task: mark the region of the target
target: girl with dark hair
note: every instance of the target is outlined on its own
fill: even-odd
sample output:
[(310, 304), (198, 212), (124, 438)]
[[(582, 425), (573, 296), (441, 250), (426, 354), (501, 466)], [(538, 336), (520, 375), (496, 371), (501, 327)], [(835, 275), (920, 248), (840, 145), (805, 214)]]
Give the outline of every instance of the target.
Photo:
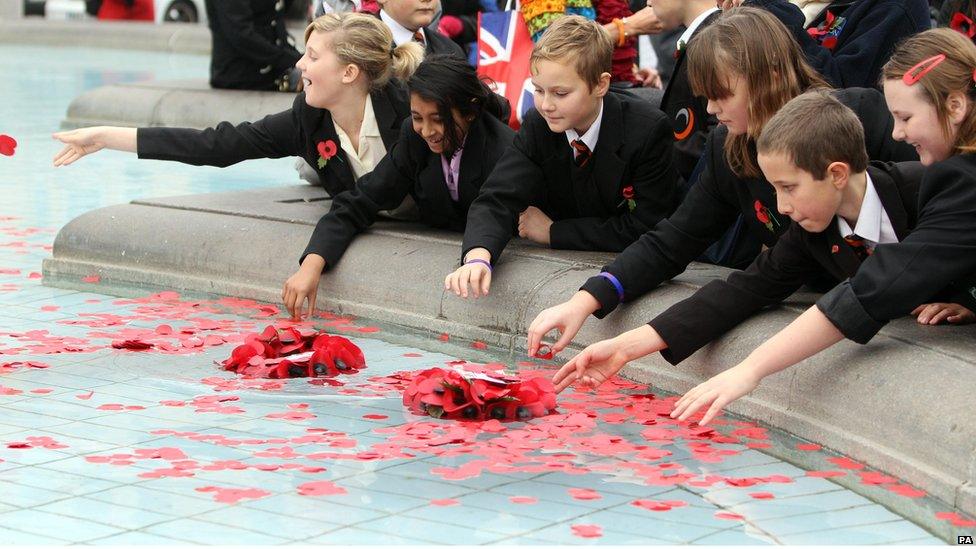
[[(380, 210), (396, 208), (409, 194), (417, 204), (422, 222), (431, 227), (459, 231), (464, 229), (468, 209), (491, 170), (513, 139), (515, 133), (502, 120), (507, 119), (507, 105), (480, 80), (473, 67), (457, 57), (448, 55), (432, 55), (423, 61), (407, 82), (410, 98), (410, 119), (403, 122), (397, 142), (371, 173), (359, 179), (354, 189), (337, 195), (328, 214), (320, 219), (300, 260), (301, 268), (284, 283), (282, 300), (294, 319), (313, 314), (321, 273), (335, 266), (356, 235), (372, 225)], [(303, 304), (307, 299), (308, 309), (303, 311)]]

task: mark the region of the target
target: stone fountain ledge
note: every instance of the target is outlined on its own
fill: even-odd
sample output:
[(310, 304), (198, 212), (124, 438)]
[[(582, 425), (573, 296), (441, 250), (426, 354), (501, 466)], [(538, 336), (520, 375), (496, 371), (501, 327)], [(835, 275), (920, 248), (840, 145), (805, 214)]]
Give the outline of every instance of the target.
[[(732, 404), (730, 410), (816, 442), (906, 480), (961, 511), (976, 513), (976, 408), (972, 404), (976, 388), (976, 327), (923, 327), (906, 317), (890, 324), (866, 347), (847, 342), (786, 372), (771, 376), (749, 397)], [(293, 273), (314, 224), (329, 205), (321, 189), (300, 185), (267, 189), (144, 200), (98, 209), (72, 220), (57, 234), (52, 258), (44, 260), (44, 284), (92, 290), (92, 285), (80, 283), (83, 277), (98, 273), (102, 291), (127, 288), (203, 292), (278, 303), (282, 282)], [(442, 280), (458, 264), (460, 236), (395, 222), (380, 222), (354, 242), (338, 266), (323, 277), (318, 299), (319, 308), (488, 343), (492, 347), (518, 351), (524, 349), (526, 327), (541, 310), (568, 298), (610, 258), (610, 254), (554, 251), (513, 241), (498, 263), (489, 297), (470, 302), (443, 291)], [(792, 321), (813, 300), (811, 295), (798, 294), (785, 306), (763, 312), (674, 368), (656, 354), (634, 363), (624, 370), (625, 376), (678, 394), (736, 363), (776, 331)], [(602, 322), (590, 318), (576, 339), (576, 349), (639, 325), (729, 270), (694, 263), (684, 274), (640, 300), (624, 306)]]

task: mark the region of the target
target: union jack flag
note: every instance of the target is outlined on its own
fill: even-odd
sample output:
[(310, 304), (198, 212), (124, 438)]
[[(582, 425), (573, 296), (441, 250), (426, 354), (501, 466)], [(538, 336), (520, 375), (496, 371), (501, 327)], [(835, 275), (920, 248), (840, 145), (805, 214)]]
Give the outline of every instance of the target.
[(520, 11), (514, 10), (498, 12), (479, 13), (478, 52), (478, 74), (491, 79), (495, 82), (497, 93), (506, 97), (512, 107), (510, 126), (517, 129), (525, 112), (533, 106), (533, 89), (529, 67), (529, 59), (534, 45)]

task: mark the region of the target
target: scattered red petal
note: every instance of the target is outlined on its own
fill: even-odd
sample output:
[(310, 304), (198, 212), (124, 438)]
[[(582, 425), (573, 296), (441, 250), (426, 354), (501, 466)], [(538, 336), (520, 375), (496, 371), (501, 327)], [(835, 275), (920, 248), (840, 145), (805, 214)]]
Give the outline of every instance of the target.
[(742, 520), (745, 518), (741, 515), (736, 513), (724, 512), (719, 512), (714, 514), (715, 518), (727, 520)]
[(581, 500), (595, 500), (602, 499), (602, 495), (594, 490), (590, 489), (582, 488), (569, 488), (568, 492), (574, 499)]
[(252, 488), (243, 489), (212, 486), (205, 486), (194, 489), (199, 492), (213, 492), (213, 500), (217, 502), (224, 503), (235, 504), (244, 499), (259, 499), (272, 494), (268, 491)]
[(330, 481), (314, 481), (298, 485), (298, 491), (299, 495), (308, 496), (319, 496), (338, 495), (347, 494), (346, 490)]
[(820, 470), (818, 471), (807, 471), (805, 476), (819, 478), (823, 478), (840, 477), (848, 474), (842, 471), (830, 470)]
[(85, 394), (79, 394), (75, 395), (75, 398), (82, 400), (87, 400), (91, 399), (94, 393), (95, 392), (91, 391)]
[(366, 414), (362, 416), (365, 419), (375, 420), (379, 420), (388, 419), (388, 415), (376, 414)]
[(453, 506), (461, 504), (458, 500), (447, 498), (449, 499), (434, 499), (430, 501), (431, 504), (437, 506)]
[(538, 498), (530, 496), (512, 496), (508, 498), (512, 503), (517, 504), (535, 504), (538, 502)]
[(40, 279), (42, 278), (42, 274), (38, 272), (32, 272), (28, 274), (28, 279)]
[(796, 445), (796, 449), (803, 451), (818, 451), (822, 449), (821, 445), (813, 443), (800, 443)]
[(583, 538), (593, 538), (602, 537), (602, 527), (598, 525), (588, 524), (577, 524), (571, 526), (571, 528), (573, 535)]
[(861, 481), (863, 484), (876, 485), (897, 483), (899, 479), (877, 472), (860, 472)]
[(847, 457), (832, 457), (827, 460), (844, 469), (855, 470), (859, 470), (864, 468), (864, 465), (851, 459)]
[(438, 338), (441, 342), (446, 342), (450, 339), (450, 335), (447, 333), (441, 333)]
[(773, 493), (767, 492), (754, 492), (749, 494), (751, 498), (762, 500), (774, 499), (775, 497)]
[(17, 146), (17, 141), (12, 137), (8, 135), (4, 134), (0, 134), (0, 155), (8, 156), (12, 156), (15, 154), (15, 150)]
[(89, 275), (89, 276), (82, 278), (82, 282), (96, 284), (100, 282), (100, 276), (98, 275)]
[(923, 490), (917, 489), (909, 485), (901, 484), (895, 484), (893, 485), (889, 485), (883, 486), (888, 490), (904, 497), (913, 498), (919, 498), (924, 497), (928, 494)]
[(488, 346), (485, 342), (478, 340), (480, 341), (474, 341), (471, 345), (472, 348), (480, 350), (485, 350), (489, 347)]

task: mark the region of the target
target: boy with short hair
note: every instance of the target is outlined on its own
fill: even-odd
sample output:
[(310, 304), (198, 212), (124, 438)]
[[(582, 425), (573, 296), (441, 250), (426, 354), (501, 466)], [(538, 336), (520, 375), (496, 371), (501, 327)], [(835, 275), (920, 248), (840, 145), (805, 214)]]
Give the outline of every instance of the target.
[(383, 22), (389, 27), (394, 37), (394, 45), (398, 46), (404, 43), (414, 41), (423, 45), (427, 55), (440, 54), (447, 54), (456, 56), (462, 59), (466, 59), (464, 52), (453, 40), (441, 34), (435, 27), (431, 25), (440, 8), (440, 0), (377, 0), (380, 8), (378, 15)]
[(673, 137), (668, 117), (645, 101), (627, 93), (609, 91), (612, 44), (604, 28), (580, 16), (564, 16), (551, 25), (533, 49), (531, 64), (535, 108), (527, 113), (513, 143), (492, 172), (469, 211), (463, 243), (463, 265), (445, 279), (445, 288), (467, 298), (469, 284), (475, 297), (488, 292), (492, 268), (513, 233), (555, 249), (620, 251), (674, 210), (677, 198), (677, 175), (673, 165)]
[[(669, 363), (676, 364), (766, 306), (775, 305), (791, 295), (814, 275), (826, 273), (839, 282), (853, 276), (876, 246), (900, 242), (913, 230), (918, 216), (917, 199), (924, 168), (919, 162), (887, 163), (868, 163), (862, 124), (853, 112), (825, 91), (810, 91), (790, 101), (767, 123), (757, 144), (759, 164), (768, 180), (776, 189), (778, 211), (794, 221), (773, 247), (763, 252), (745, 271), (732, 273), (725, 281), (714, 280), (641, 327), (585, 348), (553, 377), (559, 391), (579, 379), (584, 384), (599, 384), (612, 376), (629, 361), (659, 350)], [(948, 287), (951, 298), (976, 311), (976, 301)]]

